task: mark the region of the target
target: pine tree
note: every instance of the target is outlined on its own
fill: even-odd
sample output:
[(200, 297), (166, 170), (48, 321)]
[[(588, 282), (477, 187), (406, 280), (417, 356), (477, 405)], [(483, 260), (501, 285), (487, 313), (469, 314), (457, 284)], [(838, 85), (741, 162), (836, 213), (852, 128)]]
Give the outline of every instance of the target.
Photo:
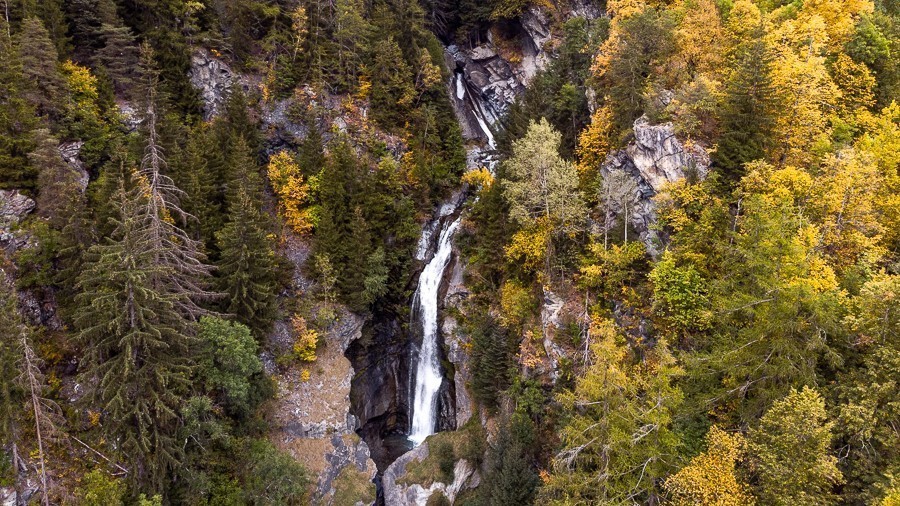
[(262, 209), (262, 191), (258, 168), (243, 138), (239, 136), (237, 142), (233, 147), (229, 163), (232, 179), (229, 185), (226, 204), (228, 210), (227, 223), (216, 235), (220, 256), (218, 263), (219, 287), (226, 295), (223, 305), (225, 311), (250, 328), (258, 339), (262, 339), (272, 324), (276, 311), (276, 262), (274, 248), (270, 238), (271, 224), (268, 216)]
[(725, 98), (720, 120), (722, 133), (713, 159), (727, 179), (733, 182), (738, 181), (745, 171), (744, 163), (765, 158), (772, 143), (772, 136), (775, 126), (776, 94), (772, 84), (771, 73), (772, 57), (765, 41), (759, 36), (740, 50), (736, 68), (726, 86)]
[(112, 220), (116, 228), (107, 240), (90, 248), (86, 264), (78, 279), (76, 302), (80, 308), (75, 319), (85, 354), (81, 363), (82, 383), (90, 386), (86, 400), (104, 415), (103, 429), (121, 459), (128, 463), (129, 478), (137, 489), (151, 491), (163, 491), (167, 475), (177, 467), (182, 457), (181, 442), (175, 438), (179, 422), (179, 412), (190, 393), (193, 348), (195, 344), (193, 323), (178, 309), (189, 304), (188, 293), (170, 289), (158, 281), (178, 276), (175, 268), (159, 259), (168, 256), (176, 245), (158, 242), (155, 236), (155, 217), (146, 212), (151, 207), (149, 182), (138, 174), (132, 174), (137, 188), (127, 194), (122, 186), (113, 199), (120, 215)]
[(34, 424), (28, 429), (33, 430), (35, 448), (31, 455), (38, 460), (37, 470), (39, 474), (42, 505), (49, 506), (48, 480), (45, 457), (48, 438), (54, 435), (57, 429), (55, 411), (59, 407), (44, 397), (45, 378), (41, 370), (42, 362), (35, 353), (32, 342), (34, 332), (22, 320), (17, 308), (15, 295), (4, 276), (0, 280), (0, 349), (0, 419), (0, 436), (11, 445), (14, 485), (17, 494), (23, 494), (23, 486), (26, 480), (25, 469), (19, 471), (20, 457), (19, 441), (24, 424)]
[(487, 506), (502, 506), (518, 504), (525, 505), (534, 503), (539, 478), (528, 462), (535, 444), (531, 420), (519, 413), (514, 413), (510, 420), (506, 421), (498, 432), (496, 441), (490, 448), (487, 455), (483, 485), (479, 489), (483, 503)]

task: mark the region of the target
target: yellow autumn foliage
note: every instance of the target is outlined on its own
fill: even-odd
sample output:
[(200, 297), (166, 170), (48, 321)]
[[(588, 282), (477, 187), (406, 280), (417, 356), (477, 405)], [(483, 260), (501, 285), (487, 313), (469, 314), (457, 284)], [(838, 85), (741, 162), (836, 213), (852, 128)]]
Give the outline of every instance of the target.
[(507, 258), (518, 263), (527, 270), (534, 272), (540, 271), (546, 259), (547, 248), (550, 238), (551, 227), (548, 220), (542, 217), (521, 229), (513, 235), (510, 244), (506, 245), (505, 253)]
[(744, 440), (740, 434), (731, 435), (713, 425), (707, 434), (706, 438), (708, 447), (706, 452), (693, 458), (688, 465), (666, 480), (665, 487), (670, 494), (671, 504), (678, 506), (749, 506), (756, 503), (747, 486), (739, 481), (735, 472), (735, 465), (742, 460)]
[(481, 191), (484, 191), (490, 188), (494, 182), (494, 177), (484, 166), (479, 168), (470, 170), (463, 174), (461, 181), (464, 183), (477, 188)]
[(309, 186), (304, 180), (299, 167), (287, 151), (280, 151), (271, 157), (267, 169), (268, 175), (274, 191), (278, 198), (279, 206), (279, 213), (291, 229), (300, 234), (310, 233), (314, 225), (312, 215), (309, 206)]
[(578, 160), (576, 167), (580, 178), (583, 183), (599, 172), (600, 166), (604, 161), (611, 148), (611, 135), (614, 125), (612, 111), (608, 105), (604, 105), (596, 110), (592, 116), (590, 125), (581, 133), (578, 139), (578, 146), (577, 150)]
[(291, 325), (296, 337), (293, 347), (294, 356), (299, 360), (305, 362), (312, 362), (317, 359), (316, 350), (319, 336), (316, 330), (308, 328), (306, 321), (301, 315), (294, 315), (291, 319)]

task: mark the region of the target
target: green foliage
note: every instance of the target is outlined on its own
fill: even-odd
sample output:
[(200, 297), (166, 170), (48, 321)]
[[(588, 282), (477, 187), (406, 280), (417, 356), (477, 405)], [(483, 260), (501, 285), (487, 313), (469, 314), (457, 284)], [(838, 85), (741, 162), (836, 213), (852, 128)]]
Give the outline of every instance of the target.
[(879, 274), (866, 283), (851, 303), (852, 310), (845, 321), (851, 330), (855, 349), (860, 354), (861, 366), (842, 373), (834, 390), (840, 403), (835, 427), (837, 435), (847, 442), (847, 454), (841, 463), (847, 482), (843, 495), (865, 502), (874, 502), (882, 490), (890, 486), (889, 475), (900, 466), (900, 443), (896, 432), (891, 427), (900, 414), (895, 393), (898, 387), (898, 372), (900, 368), (900, 313), (897, 309), (900, 295), (900, 276)]
[[(19, 188), (32, 191), (36, 184), (36, 170), (28, 163), (27, 154), (31, 152), (34, 146), (31, 131), (37, 123), (33, 106), (26, 98), (23, 71), (23, 64), (13, 40), (4, 34), (0, 34), (0, 189)], [(5, 32), (10, 28), (1, 20), (0, 27)]]
[(693, 266), (678, 267), (672, 255), (664, 254), (663, 259), (656, 264), (648, 276), (654, 287), (654, 306), (667, 320), (674, 331), (706, 330), (709, 326), (712, 316), (709, 308), (708, 283)]
[(124, 498), (126, 491), (125, 483), (120, 479), (114, 478), (100, 468), (96, 468), (83, 477), (81, 486), (75, 491), (75, 495), (79, 500), (79, 504), (86, 506), (124, 506)]
[(525, 136), (530, 122), (546, 118), (561, 135), (560, 153), (566, 160), (573, 157), (577, 137), (590, 120), (590, 114), (586, 92), (591, 75), (590, 68), (595, 51), (608, 35), (608, 20), (603, 18), (591, 20), (581, 17), (573, 17), (562, 25), (561, 43), (557, 50), (557, 56), (530, 81), (523, 97), (512, 104), (504, 124), (505, 130), (498, 135), (501, 148), (504, 152), (510, 152), (512, 140)]
[(454, 479), (454, 471), (455, 463), (454, 446), (450, 441), (442, 440), (437, 440), (432, 443), (430, 449), (433, 452), (438, 465), (439, 474), (435, 480), (445, 483), (452, 483)]
[(407, 196), (396, 197), (399, 187), (394, 164), (380, 164), (374, 173), (365, 169), (366, 158), (357, 159), (350, 144), (345, 141), (334, 147), (319, 178), (318, 188), (319, 218), (315, 234), (315, 246), (317, 254), (327, 257), (335, 275), (337, 290), (343, 300), (357, 310), (390, 301), (400, 295), (405, 288), (396, 284), (407, 267), (417, 232), (415, 224), (412, 203)]
[(148, 204), (141, 188), (129, 195), (122, 190), (116, 195), (115, 205), (121, 210), (111, 237), (104, 243), (89, 248), (87, 264), (78, 279), (79, 294), (75, 300), (80, 309), (75, 319), (86, 352), (81, 364), (83, 382), (95, 385), (86, 396), (87, 403), (105, 414), (103, 429), (109, 439), (115, 442), (118, 455), (134, 470), (128, 476), (133, 485), (148, 490), (162, 490), (168, 474), (180, 464), (182, 447), (174, 435), (179, 423), (178, 411), (188, 394), (192, 369), (192, 323), (179, 313), (176, 304), (188, 294), (163, 291), (160, 281), (172, 273), (172, 266), (157, 261), (160, 251), (154, 248), (149, 233), (152, 220), (145, 211)]
[(17, 43), (21, 65), (23, 81), (29, 84), (23, 90), (25, 99), (35, 108), (35, 112), (39, 115), (55, 119), (58, 115), (64, 83), (58, 67), (59, 63), (56, 48), (41, 20), (37, 18), (27, 18), (22, 24)]
[(479, 488), (478, 495), (479, 504), (490, 506), (499, 506), (513, 504), (534, 504), (539, 479), (530, 462), (533, 457), (534, 443), (531, 424), (531, 420), (520, 415), (514, 415), (511, 420), (506, 420), (498, 433), (496, 440), (490, 447), (487, 453), (483, 486)]
[(683, 373), (665, 347), (665, 342), (657, 343), (654, 349), (643, 351), (643, 356), (626, 344), (611, 322), (597, 318), (592, 324), (591, 363), (577, 380), (574, 389), (560, 394), (559, 400), (569, 416), (561, 429), (563, 448), (554, 460), (552, 473), (538, 500), (553, 504), (655, 502), (661, 493), (659, 478), (671, 473), (679, 444), (678, 437), (672, 429), (673, 415), (681, 404), (682, 394), (673, 382)]
[(278, 505), (297, 506), (308, 504), (308, 494), (307, 490), (310, 480), (305, 469), (289, 455), (278, 450), (267, 441), (259, 440), (253, 440), (248, 443), (246, 449), (246, 465), (243, 472), (243, 482), (246, 504), (258, 506), (274, 506)]
[(226, 295), (223, 301), (223, 309), (252, 330), (255, 337), (261, 340), (269, 329), (277, 313), (276, 297), (278, 285), (275, 253), (271, 233), (271, 217), (262, 211), (262, 190), (258, 166), (253, 158), (245, 141), (239, 136), (229, 158), (229, 170), (232, 176), (228, 187), (226, 205), (228, 211), (225, 225), (216, 234), (217, 244), (220, 254), (217, 264), (219, 286)]
[(834, 423), (827, 421), (824, 401), (817, 391), (807, 387), (800, 391), (792, 390), (785, 398), (774, 403), (749, 434), (748, 446), (758, 475), (758, 484), (755, 488), (755, 493), (765, 504), (833, 504), (838, 500), (832, 489), (842, 482), (842, 476), (836, 465), (837, 459), (829, 453)]
[(489, 410), (495, 410), (499, 403), (501, 392), (508, 388), (511, 382), (511, 372), (514, 366), (515, 345), (505, 331), (489, 316), (485, 316), (480, 319), (472, 322), (469, 337), (471, 344), (469, 359), (472, 377), (470, 388), (474, 398)]
[(226, 405), (233, 412), (249, 412), (250, 391), (252, 386), (250, 378), (262, 371), (262, 365), (257, 354), (257, 345), (248, 328), (240, 323), (235, 323), (212, 317), (203, 317), (200, 321), (200, 329), (198, 337), (204, 347), (199, 362), (199, 374), (205, 378), (207, 388), (221, 393)]
[(671, 12), (657, 8), (649, 7), (620, 21), (619, 36), (615, 39), (608, 65), (604, 66), (600, 79), (600, 83), (614, 114), (615, 120), (620, 132), (624, 132), (631, 128), (633, 121), (640, 116), (644, 105), (644, 93), (650, 77), (674, 51), (673, 29), (675, 20)]
[(732, 77), (726, 85), (724, 103), (721, 109), (720, 120), (722, 132), (714, 159), (725, 177), (732, 182), (738, 181), (745, 172), (744, 163), (764, 158), (773, 141), (774, 117), (778, 107), (771, 77), (772, 55), (766, 41), (761, 38), (748, 42), (739, 51), (736, 67), (732, 73)]

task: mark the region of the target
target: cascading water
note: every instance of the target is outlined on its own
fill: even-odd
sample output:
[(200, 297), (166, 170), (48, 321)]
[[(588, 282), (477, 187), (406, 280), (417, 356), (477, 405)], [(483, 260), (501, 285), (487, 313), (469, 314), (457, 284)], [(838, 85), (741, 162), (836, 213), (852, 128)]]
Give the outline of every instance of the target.
[(420, 275), (417, 291), (414, 297), (413, 309), (422, 327), (422, 343), (418, 358), (414, 396), (412, 426), (408, 437), (416, 446), (435, 431), (437, 412), (437, 395), (443, 380), (438, 349), (438, 302), (440, 285), (452, 253), (452, 239), (459, 225), (461, 217), (457, 217), (445, 228), (441, 231), (435, 254), (425, 267)]
[[(463, 201), (455, 198), (442, 206), (436, 220), (424, 228), (416, 256), (420, 260), (425, 260), (431, 240), (437, 229), (443, 224), (437, 242), (435, 252), (420, 274), (412, 305), (412, 314), (421, 326), (422, 342), (414, 367), (415, 373), (415, 383), (413, 387), (412, 423), (408, 438), (413, 444), (418, 445), (437, 430), (438, 396), (443, 379), (440, 360), (439, 305), (440, 287), (452, 253), (452, 241), (462, 218), (445, 219), (458, 210)], [(463, 75), (459, 73), (454, 77), (457, 98), (462, 102), (472, 104), (471, 110), (487, 141), (487, 151), (477, 148), (492, 174), (495, 164), (492, 153), (495, 149), (495, 141), (489, 126), (488, 116), (482, 104), (468, 95)]]

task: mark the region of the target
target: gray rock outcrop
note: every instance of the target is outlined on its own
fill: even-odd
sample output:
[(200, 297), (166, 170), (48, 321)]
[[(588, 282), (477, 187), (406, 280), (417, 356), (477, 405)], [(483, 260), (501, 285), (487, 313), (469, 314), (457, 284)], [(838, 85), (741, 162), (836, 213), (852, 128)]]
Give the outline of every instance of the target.
[(35, 208), (35, 201), (25, 195), (21, 194), (18, 190), (0, 190), (0, 248), (4, 249), (7, 253), (11, 253), (23, 247), (27, 244), (29, 239), (27, 235), (16, 231), (17, 226), (25, 216), (32, 212)]
[(454, 467), (453, 479), (452, 483), (432, 482), (427, 487), (418, 483), (406, 484), (404, 478), (407, 473), (407, 467), (412, 463), (420, 462), (429, 457), (429, 445), (427, 440), (421, 445), (399, 457), (385, 471), (382, 477), (382, 487), (386, 506), (425, 506), (432, 494), (442, 493), (452, 504), (460, 493), (465, 490), (476, 488), (481, 482), (480, 476), (473, 464), (464, 459), (457, 460)]
[(203, 104), (204, 119), (209, 119), (218, 114), (224, 105), (232, 86), (236, 80), (236, 75), (228, 64), (213, 55), (209, 51), (201, 49), (195, 52), (191, 59), (191, 67), (189, 73), (190, 82), (200, 93)]
[[(646, 117), (641, 117), (634, 122), (634, 139), (623, 149), (611, 152), (600, 168), (602, 176), (605, 178), (618, 171), (623, 171), (635, 181), (636, 204), (629, 216), (630, 225), (636, 230), (649, 253), (654, 256), (658, 255), (664, 238), (653, 227), (656, 221), (656, 212), (653, 197), (661, 191), (666, 184), (692, 175), (702, 179), (708, 174), (710, 162), (709, 156), (705, 149), (698, 145), (687, 145), (677, 138), (672, 123), (651, 125)], [(621, 210), (614, 209), (615, 214), (620, 214)]]

